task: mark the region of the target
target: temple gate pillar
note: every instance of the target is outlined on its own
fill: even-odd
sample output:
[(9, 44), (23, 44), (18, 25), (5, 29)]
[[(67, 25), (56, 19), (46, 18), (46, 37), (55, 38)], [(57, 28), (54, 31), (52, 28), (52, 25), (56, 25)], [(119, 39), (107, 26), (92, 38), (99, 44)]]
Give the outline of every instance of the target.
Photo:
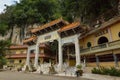
[(114, 61), (115, 63), (115, 67), (119, 67), (118, 62), (117, 55), (115, 54), (113, 54)]
[(39, 44), (36, 44), (36, 48), (35, 57), (34, 67), (37, 68), (38, 66), (39, 53)]
[(79, 65), (81, 63), (80, 56), (80, 50), (78, 37), (76, 37), (75, 40), (75, 51), (76, 61), (76, 65)]
[(28, 65), (29, 67), (30, 63), (30, 52), (29, 48), (27, 52), (27, 56), (26, 65)]
[(62, 71), (63, 59), (62, 46), (61, 38), (59, 38), (58, 41), (59, 43), (58, 48), (59, 46), (58, 51), (58, 59), (59, 57), (58, 62), (59, 62), (58, 66), (60, 71)]

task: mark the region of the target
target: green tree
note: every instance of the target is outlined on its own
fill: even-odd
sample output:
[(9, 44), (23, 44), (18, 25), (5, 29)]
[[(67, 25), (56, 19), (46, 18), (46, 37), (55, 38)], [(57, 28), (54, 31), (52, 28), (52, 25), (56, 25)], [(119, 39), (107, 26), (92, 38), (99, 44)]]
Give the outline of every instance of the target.
[[(0, 69), (4, 67), (2, 66), (6, 64), (5, 53), (6, 50), (8, 46), (9, 48), (10, 42), (11, 41), (6, 40), (0, 40)], [(4, 21), (5, 19), (1, 20), (0, 21), (0, 36), (4, 36), (6, 34), (8, 27), (7, 22)]]
[(39, 24), (43, 24), (48, 22), (52, 20), (60, 17), (61, 16), (59, 8), (60, 8), (58, 1), (59, 0), (20, 0), (20, 3), (15, 2), (17, 3), (15, 5), (7, 6), (6, 7), (5, 13), (3, 14), (6, 14), (8, 18), (7, 19), (10, 28), (14, 28), (10, 26), (12, 25), (13, 26), (18, 25), (16, 26), (20, 27), (21, 31), (20, 29), (20, 33), (21, 41), (24, 37), (24, 30), (28, 25)]
[(2, 66), (6, 64), (6, 60), (5, 55), (7, 54), (5, 54), (7, 49), (10, 45), (10, 41), (6, 40), (0, 40), (0, 69), (4, 67)]
[[(69, 20), (71, 22), (72, 22), (77, 19), (81, 20), (82, 23), (87, 23), (87, 25), (91, 21), (96, 18), (103, 13), (112, 8), (118, 5), (118, 2), (119, 0), (86, 0), (20, 0), (20, 3), (15, 2), (17, 3), (16, 4), (9, 6), (6, 5), (5, 13), (0, 14), (0, 20), (11, 29), (13, 30), (13, 27), (16, 26), (20, 27), (20, 35), (21, 41), (24, 37), (24, 32), (25, 28), (29, 25), (38, 24), (43, 24), (60, 17), (64, 17), (64, 19)], [(14, 33), (11, 33), (11, 37), (12, 35)]]
[(114, 7), (118, 5), (118, 1), (120, 0), (60, 0), (60, 2), (62, 6), (62, 13), (65, 18), (67, 17), (68, 20), (69, 18), (71, 22), (71, 19), (74, 20), (77, 18), (78, 20), (78, 17), (81, 21), (82, 22), (86, 23), (92, 20), (93, 19), (97, 18), (98, 16), (102, 14), (108, 10), (109, 10)]

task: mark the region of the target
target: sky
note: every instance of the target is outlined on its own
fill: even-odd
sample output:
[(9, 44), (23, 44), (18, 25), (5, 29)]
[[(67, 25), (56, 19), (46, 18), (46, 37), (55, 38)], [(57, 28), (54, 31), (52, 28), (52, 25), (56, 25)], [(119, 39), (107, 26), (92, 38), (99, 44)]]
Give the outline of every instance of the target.
[(7, 5), (11, 5), (15, 3), (14, 1), (18, 1), (19, 3), (19, 0), (0, 0), (0, 13), (4, 11), (3, 10), (5, 9), (5, 7), (4, 5), (6, 4)]

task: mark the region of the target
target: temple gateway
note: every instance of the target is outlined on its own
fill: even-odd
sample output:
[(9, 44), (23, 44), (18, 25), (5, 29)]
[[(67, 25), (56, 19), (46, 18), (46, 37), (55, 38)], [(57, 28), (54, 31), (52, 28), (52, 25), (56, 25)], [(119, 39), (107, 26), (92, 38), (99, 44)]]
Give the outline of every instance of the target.
[[(71, 62), (73, 61), (73, 63), (70, 64), (73, 65), (79, 65), (81, 63), (80, 56), (80, 52), (79, 39), (79, 35), (80, 37), (81, 33), (85, 33), (83, 32), (85, 31), (83, 27), (82, 28), (79, 22), (74, 22), (70, 24), (66, 21), (65, 21), (61, 18), (56, 20), (55, 20), (48, 23), (36, 29), (33, 29), (29, 32), (31, 36), (30, 38), (24, 40), (23, 43), (28, 45), (28, 49), (26, 62), (26, 66), (29, 66), (30, 69), (30, 52), (34, 50), (35, 52), (34, 68), (35, 67), (37, 69), (39, 65), (39, 55), (41, 55), (42, 54), (40, 49), (39, 48), (40, 45), (42, 44), (46, 44), (56, 41), (58, 42), (58, 46), (56, 46), (58, 49), (58, 55), (57, 59), (58, 57), (58, 62), (56, 61), (54, 61), (55, 59), (54, 54), (53, 56), (53, 61), (56, 62), (58, 64), (58, 68), (60, 72), (61, 71), (63, 67), (63, 62), (68, 61), (69, 61), (71, 58)], [(73, 47), (70, 49), (75, 49), (72, 54), (73, 54), (73, 57), (70, 58), (69, 53), (68, 54), (66, 53), (65, 49), (69, 50), (67, 51), (69, 52), (70, 50), (66, 47), (68, 47), (71, 46)], [(52, 53), (47, 54), (50, 55), (52, 55)], [(67, 60), (68, 58), (69, 60)], [(67, 55), (64, 55), (65, 54)]]

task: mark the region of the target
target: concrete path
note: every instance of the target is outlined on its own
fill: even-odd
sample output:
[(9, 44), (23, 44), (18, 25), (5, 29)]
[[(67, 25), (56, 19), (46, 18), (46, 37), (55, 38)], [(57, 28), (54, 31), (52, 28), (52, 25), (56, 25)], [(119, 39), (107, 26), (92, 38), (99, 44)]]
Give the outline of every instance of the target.
[(109, 76), (103, 75), (94, 74), (88, 73), (84, 73), (82, 77), (78, 77), (78, 78), (71, 74), (71, 75), (66, 74), (65, 76), (65, 73), (58, 74), (53, 76), (54, 75), (41, 75), (37, 73), (31, 73), (17, 72), (7, 71), (3, 71), (1, 72), (0, 73), (0, 80), (120, 80), (120, 77)]
[[(120, 77), (111, 76), (105, 75), (94, 74), (88, 73), (84, 73), (82, 74), (84, 75), (79, 78), (84, 78), (94, 80), (120, 80)], [(55, 75), (59, 76), (70, 76), (75, 77), (75, 75), (73, 74), (69, 74), (62, 73), (58, 74)]]
[(2, 71), (1, 73), (0, 71), (0, 80), (92, 80), (90, 79), (86, 79), (79, 77), (78, 78), (74, 77), (63, 77), (48, 75), (41, 75), (37, 73), (38, 74), (33, 73), (29, 73), (17, 72), (6, 71)]
[(105, 75), (101, 75), (88, 73), (85, 73), (82, 77), (82, 78), (86, 78), (96, 80), (120, 80), (120, 77), (111, 76)]

